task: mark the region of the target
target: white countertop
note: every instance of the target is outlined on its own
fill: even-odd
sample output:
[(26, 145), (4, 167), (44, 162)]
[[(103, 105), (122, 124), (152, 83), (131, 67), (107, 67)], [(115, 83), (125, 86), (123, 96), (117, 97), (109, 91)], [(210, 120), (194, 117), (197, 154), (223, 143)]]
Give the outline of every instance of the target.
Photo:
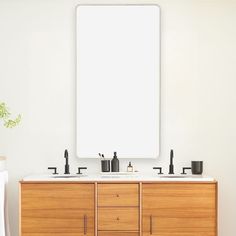
[(132, 182), (155, 182), (153, 181), (162, 182), (172, 182), (170, 181), (177, 182), (175, 181), (182, 182), (212, 182), (216, 180), (214, 178), (200, 175), (165, 175), (151, 174), (141, 173), (137, 172), (139, 173), (124, 174), (126, 173), (114, 174), (101, 174), (75, 175), (46, 175), (48, 174), (40, 175), (30, 175), (23, 178), (22, 181), (27, 182), (33, 182), (37, 181), (42, 182), (49, 181), (66, 182), (70, 181), (71, 182), (121, 182), (125, 181)]

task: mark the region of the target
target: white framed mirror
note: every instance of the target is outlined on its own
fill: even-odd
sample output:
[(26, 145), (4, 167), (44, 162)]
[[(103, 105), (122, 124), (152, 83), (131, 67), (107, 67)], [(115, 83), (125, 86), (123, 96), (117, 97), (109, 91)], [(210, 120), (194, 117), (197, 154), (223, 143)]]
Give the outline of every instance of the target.
[(115, 150), (120, 158), (155, 158), (159, 156), (160, 130), (159, 126), (160, 122), (160, 9), (158, 5), (152, 4), (130, 4), (124, 5), (120, 4), (112, 5), (105, 4), (97, 5), (90, 4), (88, 5), (82, 4), (77, 6), (76, 11), (76, 36), (77, 58), (76, 67), (77, 73), (76, 84), (77, 88), (76, 107), (77, 111), (76, 124), (77, 133), (76, 142), (77, 156), (83, 158), (93, 158), (98, 157), (98, 153), (104, 153), (105, 157), (110, 157)]

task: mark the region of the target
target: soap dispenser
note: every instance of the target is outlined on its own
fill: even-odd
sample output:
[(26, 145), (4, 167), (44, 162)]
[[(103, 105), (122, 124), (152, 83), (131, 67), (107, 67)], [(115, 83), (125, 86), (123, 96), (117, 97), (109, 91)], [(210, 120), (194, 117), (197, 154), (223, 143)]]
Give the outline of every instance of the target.
[(115, 151), (114, 154), (113, 158), (111, 162), (111, 171), (114, 172), (119, 172), (119, 161), (117, 157), (117, 153)]
[(129, 165), (127, 167), (127, 172), (133, 172), (133, 165), (132, 167), (131, 162), (129, 162)]

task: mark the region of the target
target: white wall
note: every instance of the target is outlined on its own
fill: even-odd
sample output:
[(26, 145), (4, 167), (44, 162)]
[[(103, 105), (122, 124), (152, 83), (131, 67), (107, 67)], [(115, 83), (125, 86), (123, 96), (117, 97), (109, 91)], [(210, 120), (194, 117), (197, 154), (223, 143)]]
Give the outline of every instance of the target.
[[(133, 160), (134, 164), (139, 170), (152, 171), (153, 165), (163, 165), (166, 172), (168, 165), (170, 147), (175, 150), (175, 161), (177, 172), (184, 165), (189, 165), (191, 160), (204, 160), (205, 174), (215, 177), (219, 182), (219, 236), (235, 236), (236, 200), (235, 180), (236, 152), (235, 144), (236, 138), (236, 96), (235, 92), (236, 82), (236, 0), (157, 0), (161, 7), (162, 13), (162, 69), (161, 102), (162, 110), (161, 117), (162, 121), (161, 132), (161, 157), (157, 160)], [(77, 165), (87, 165), (90, 173), (99, 171), (99, 160), (78, 160), (74, 157), (75, 152), (75, 12), (76, 0), (0, 0), (0, 100), (8, 103), (13, 113), (21, 113), (23, 117), (21, 125), (17, 128), (10, 130), (0, 127), (0, 153), (8, 156), (8, 168), (10, 177), (9, 190), (11, 230), (13, 236), (18, 235), (18, 181), (26, 174), (44, 172), (48, 166), (59, 166), (61, 171), (64, 163), (63, 154), (64, 149), (69, 148), (71, 155), (71, 164), (75, 172)], [(122, 160), (122, 167), (126, 166), (128, 160)]]

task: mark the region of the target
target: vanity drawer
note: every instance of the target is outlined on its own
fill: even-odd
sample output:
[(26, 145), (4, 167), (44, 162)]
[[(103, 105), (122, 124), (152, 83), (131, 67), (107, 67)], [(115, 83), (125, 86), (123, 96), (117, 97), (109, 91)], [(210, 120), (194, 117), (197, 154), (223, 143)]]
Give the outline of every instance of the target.
[(127, 207), (111, 208), (105, 207), (107, 208), (99, 208), (98, 211), (98, 230), (101, 231), (138, 231), (139, 229), (139, 208), (137, 207)]
[(139, 185), (137, 184), (98, 184), (98, 205), (99, 207), (108, 206), (139, 206)]
[(98, 234), (98, 236), (139, 236), (139, 233), (137, 232), (126, 232), (128, 231), (124, 232), (108, 231), (99, 231)]

